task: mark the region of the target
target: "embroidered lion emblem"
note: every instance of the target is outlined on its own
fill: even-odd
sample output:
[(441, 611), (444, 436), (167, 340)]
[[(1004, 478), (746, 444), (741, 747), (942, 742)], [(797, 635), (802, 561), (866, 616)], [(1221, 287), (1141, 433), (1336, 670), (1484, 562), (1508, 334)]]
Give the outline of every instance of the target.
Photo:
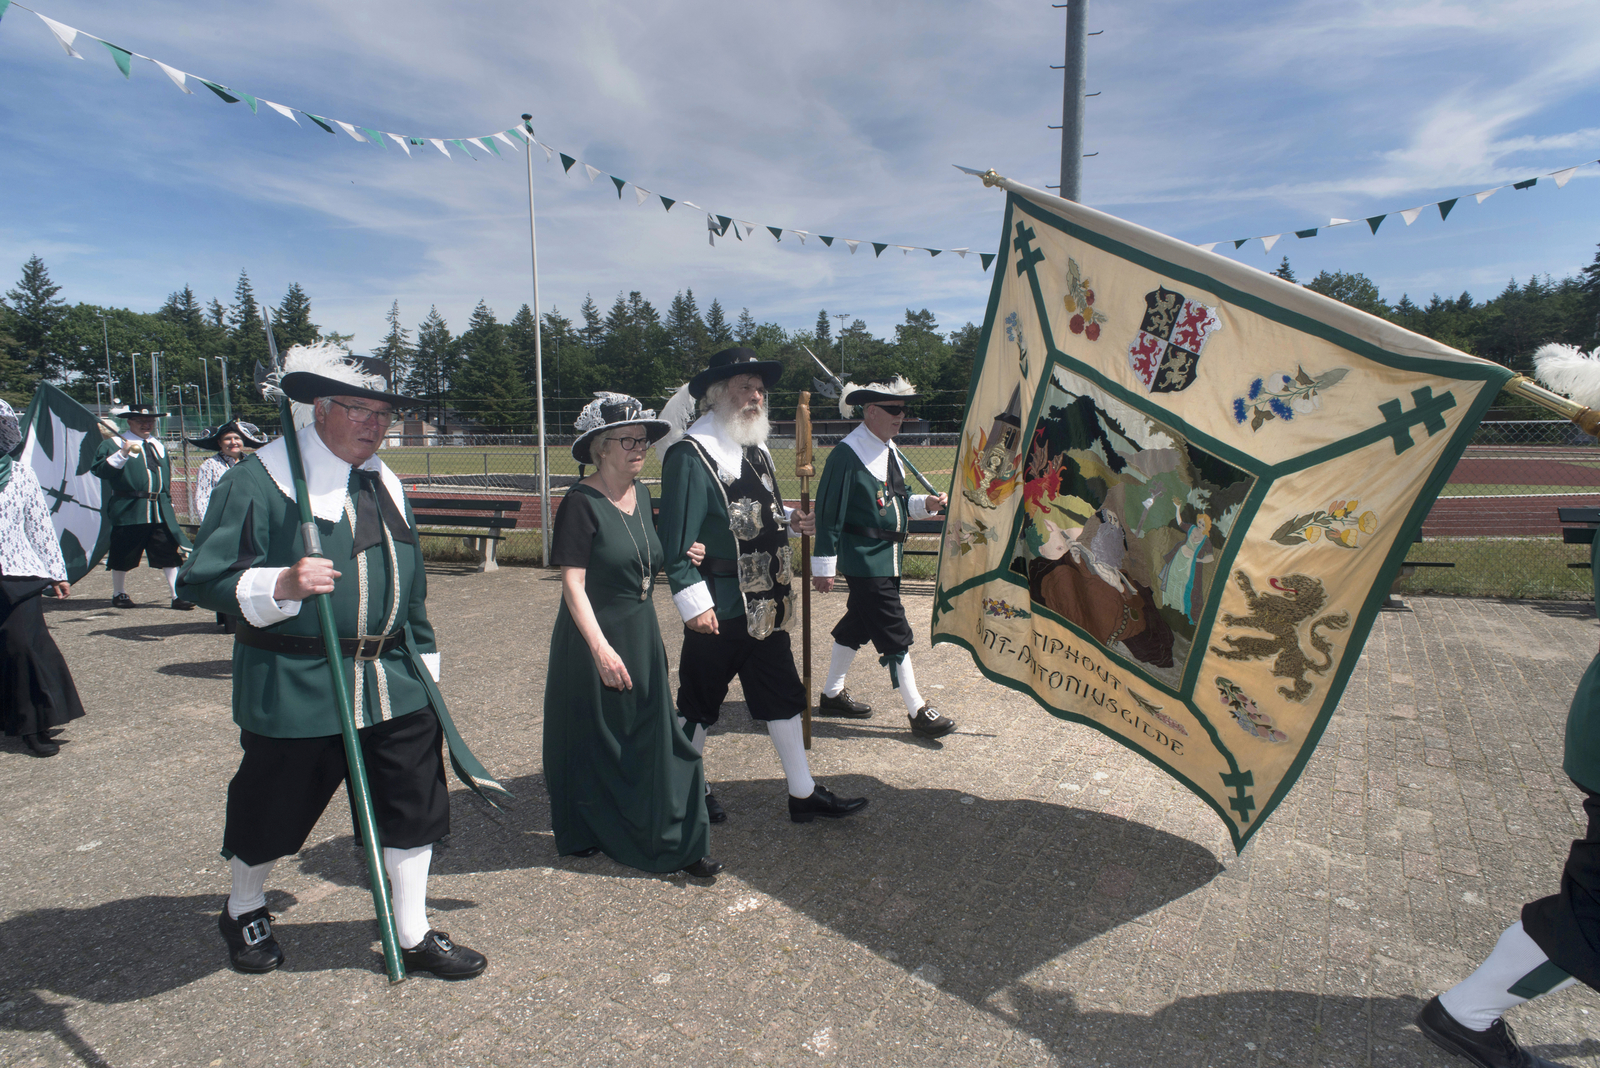
[(1310, 623), (1308, 633), (1311, 648), (1322, 656), (1322, 664), (1315, 663), (1302, 649), (1299, 632), (1300, 624), (1316, 615), (1327, 603), (1322, 581), (1300, 573), (1268, 580), (1276, 593), (1258, 593), (1243, 570), (1235, 570), (1234, 579), (1245, 596), (1250, 612), (1243, 616), (1224, 614), (1221, 618), (1223, 625), (1268, 632), (1273, 638), (1223, 636), (1227, 649), (1211, 646), (1211, 651), (1231, 661), (1275, 657), (1272, 676), (1294, 680), (1292, 686), (1280, 686), (1277, 691), (1290, 700), (1303, 701), (1314, 688), (1306, 678), (1307, 672), (1323, 675), (1332, 665), (1332, 644), (1317, 629), (1341, 630), (1350, 624), (1348, 612), (1328, 613)]

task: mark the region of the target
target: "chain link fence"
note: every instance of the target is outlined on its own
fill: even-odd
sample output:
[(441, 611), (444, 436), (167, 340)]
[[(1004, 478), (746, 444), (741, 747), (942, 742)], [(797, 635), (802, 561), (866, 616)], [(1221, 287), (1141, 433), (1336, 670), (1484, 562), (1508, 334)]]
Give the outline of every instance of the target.
[[(1410, 547), (1398, 592), (1571, 599), (1592, 597), (1587, 546), (1563, 544), (1557, 507), (1600, 506), (1600, 444), (1566, 421), (1517, 420), (1482, 423), (1422, 526), (1422, 540)], [(442, 446), (392, 444), (380, 454), (415, 496), (517, 501), (517, 525), (499, 546), (500, 561), (536, 564), (542, 560), (539, 454), (534, 436), (502, 435)], [(905, 434), (896, 440), (910, 464), (942, 491), (951, 484), (960, 435), (952, 433)], [(551, 495), (557, 498), (582, 476), (569, 451), (573, 436), (550, 436), (547, 449)], [(794, 471), (794, 439), (775, 436), (770, 441), (784, 497), (798, 502), (803, 488)], [(908, 542), (907, 577), (928, 579), (936, 572), (936, 554), (938, 537), (913, 538)], [(175, 438), (167, 443), (173, 459), (175, 505), (180, 513), (191, 512), (181, 443)], [(458, 538), (429, 538), (428, 555), (444, 560), (475, 560), (475, 552)], [(648, 452), (641, 477), (659, 498), (660, 460), (654, 448)], [(841, 435), (819, 435), (814, 440), (817, 473)], [(187, 461), (193, 470), (209, 455), (190, 448)], [(918, 490), (913, 472), (907, 471), (909, 485)]]

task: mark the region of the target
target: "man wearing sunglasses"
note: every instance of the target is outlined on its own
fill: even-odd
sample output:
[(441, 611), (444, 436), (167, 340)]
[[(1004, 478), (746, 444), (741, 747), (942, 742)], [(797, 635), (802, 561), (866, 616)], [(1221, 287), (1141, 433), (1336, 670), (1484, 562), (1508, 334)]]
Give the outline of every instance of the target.
[(845, 686), (846, 674), (859, 648), (870, 639), (906, 705), (913, 733), (928, 739), (939, 738), (955, 730), (955, 723), (924, 702), (908, 654), (914, 639), (900, 596), (901, 569), (909, 519), (930, 518), (947, 505), (945, 494), (911, 495), (905, 483), (904, 468), (893, 441), (907, 415), (907, 405), (922, 398), (902, 376), (889, 382), (857, 387), (847, 384), (841, 392), (841, 411), (848, 419), (854, 406), (863, 406), (861, 424), (830, 452), (819, 483), (815, 503), (817, 533), (811, 564), (814, 589), (828, 594), (842, 575), (849, 589), (846, 613), (833, 630), (834, 641), (828, 675), (816, 708), (819, 715), (865, 718), (873, 713), (869, 706), (852, 698)]

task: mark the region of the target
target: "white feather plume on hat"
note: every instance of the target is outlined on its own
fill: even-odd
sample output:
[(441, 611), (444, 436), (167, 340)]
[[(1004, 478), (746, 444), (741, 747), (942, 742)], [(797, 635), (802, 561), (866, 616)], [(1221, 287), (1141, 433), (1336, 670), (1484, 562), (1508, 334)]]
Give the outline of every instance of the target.
[(1578, 346), (1550, 343), (1542, 346), (1534, 353), (1535, 376), (1538, 382), (1553, 391), (1564, 394), (1576, 402), (1590, 408), (1600, 410), (1600, 346), (1585, 354)]
[(661, 410), (658, 418), (669, 423), (670, 428), (666, 435), (655, 444), (658, 458), (664, 460), (666, 451), (683, 437), (696, 418), (697, 402), (690, 392), (688, 382), (675, 391)]
[(858, 384), (847, 381), (842, 384), (839, 393), (839, 408), (842, 418), (847, 420), (852, 419), (855, 406), (846, 402), (846, 398), (857, 390), (869, 390), (876, 393), (894, 396), (912, 396), (917, 394), (916, 388), (902, 375), (897, 375), (887, 383), (881, 382)]
[(276, 400), (282, 393), (279, 383), (284, 376), (295, 373), (309, 373), (346, 383), (357, 388), (382, 392), (388, 390), (389, 384), (382, 376), (365, 371), (347, 351), (330, 342), (320, 342), (309, 345), (295, 344), (283, 354), (281, 366), (266, 376), (263, 393)]

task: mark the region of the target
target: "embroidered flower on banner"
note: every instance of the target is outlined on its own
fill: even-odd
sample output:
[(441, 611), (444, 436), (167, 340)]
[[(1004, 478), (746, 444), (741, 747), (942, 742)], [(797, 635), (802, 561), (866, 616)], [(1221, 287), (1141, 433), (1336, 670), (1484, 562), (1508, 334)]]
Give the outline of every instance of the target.
[(1082, 277), (1080, 268), (1076, 260), (1068, 258), (1068, 291), (1063, 300), (1066, 312), (1071, 316), (1068, 325), (1072, 333), (1082, 335), (1092, 342), (1097, 341), (1101, 333), (1101, 324), (1108, 321), (1108, 317), (1095, 307), (1096, 295), (1088, 280)]
[(1308, 414), (1322, 407), (1322, 393), (1341, 382), (1349, 372), (1347, 368), (1332, 368), (1313, 377), (1300, 366), (1293, 376), (1283, 372), (1275, 372), (1252, 379), (1244, 397), (1235, 397), (1232, 403), (1232, 412), (1237, 423), (1242, 424), (1248, 419), (1252, 430), (1259, 430), (1266, 422), (1276, 419), (1290, 422), (1296, 415)]
[(1031, 613), (1027, 610), (1010, 604), (1002, 599), (997, 599), (985, 597), (982, 602), (984, 614), (1006, 619), (1017, 618), (1031, 618)]
[(1260, 711), (1254, 701), (1233, 681), (1225, 677), (1217, 676), (1214, 681), (1224, 705), (1240, 727), (1248, 733), (1262, 740), (1277, 743), (1287, 741), (1287, 735), (1276, 728), (1272, 719), (1269, 715)]
[(1356, 514), (1360, 501), (1353, 499), (1346, 501), (1336, 501), (1327, 509), (1293, 517), (1282, 524), (1272, 536), (1272, 540), (1285, 545), (1295, 545), (1323, 541), (1330, 544), (1350, 549), (1358, 548), (1361, 535), (1372, 534), (1378, 529), (1378, 515), (1370, 510)]

